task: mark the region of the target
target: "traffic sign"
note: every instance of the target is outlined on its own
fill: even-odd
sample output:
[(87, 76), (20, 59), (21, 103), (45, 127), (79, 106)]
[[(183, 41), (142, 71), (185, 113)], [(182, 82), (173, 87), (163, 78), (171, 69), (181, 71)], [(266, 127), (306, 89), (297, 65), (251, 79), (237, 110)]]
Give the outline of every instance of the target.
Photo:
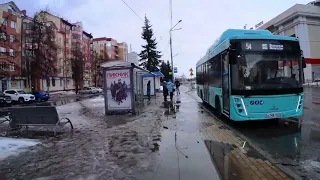
[(177, 67), (174, 67), (174, 73), (177, 73)]
[(194, 75), (193, 72), (190, 72), (190, 76), (193, 76)]
[(191, 68), (190, 67), (189, 72), (193, 72), (193, 69)]

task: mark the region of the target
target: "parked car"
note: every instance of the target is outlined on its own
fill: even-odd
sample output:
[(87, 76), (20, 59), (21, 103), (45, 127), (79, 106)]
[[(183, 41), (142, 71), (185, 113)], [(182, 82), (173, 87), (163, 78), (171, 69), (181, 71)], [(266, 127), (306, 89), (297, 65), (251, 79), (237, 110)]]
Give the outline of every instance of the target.
[(8, 89), (10, 90), (6, 90), (5, 89), (4, 94), (11, 97), (12, 101), (15, 101), (20, 103), (31, 102), (35, 100), (35, 96), (31, 94), (27, 94), (25, 91), (17, 89)]
[(78, 92), (81, 94), (94, 94), (99, 93), (99, 90), (94, 87), (84, 87), (83, 89)]
[(11, 97), (6, 95), (2, 92), (0, 92), (0, 105), (1, 107), (6, 106), (10, 106), (12, 102), (12, 101)]
[(103, 89), (99, 87), (92, 87), (90, 88), (94, 88), (99, 92), (97, 93), (102, 93), (103, 91)]
[(44, 91), (40, 90), (38, 91), (36, 91), (32, 94), (35, 96), (35, 100), (40, 101), (48, 101), (50, 97), (50, 95)]

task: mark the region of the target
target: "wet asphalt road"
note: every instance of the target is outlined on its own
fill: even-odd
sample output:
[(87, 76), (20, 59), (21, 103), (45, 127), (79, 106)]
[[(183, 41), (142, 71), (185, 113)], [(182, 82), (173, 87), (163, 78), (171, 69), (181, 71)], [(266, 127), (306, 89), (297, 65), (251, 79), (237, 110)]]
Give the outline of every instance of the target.
[[(222, 119), (223, 122), (236, 130), (246, 137), (258, 147), (271, 155), (274, 160), (278, 163), (289, 169), (303, 179), (320, 179), (320, 103), (320, 88), (312, 87), (304, 87), (305, 95), (304, 114), (301, 118), (282, 119), (278, 121), (261, 121), (239, 122), (233, 122), (226, 119)], [(206, 106), (209, 110), (213, 112), (212, 108)], [(196, 96), (195, 92), (193, 92), (192, 97)]]

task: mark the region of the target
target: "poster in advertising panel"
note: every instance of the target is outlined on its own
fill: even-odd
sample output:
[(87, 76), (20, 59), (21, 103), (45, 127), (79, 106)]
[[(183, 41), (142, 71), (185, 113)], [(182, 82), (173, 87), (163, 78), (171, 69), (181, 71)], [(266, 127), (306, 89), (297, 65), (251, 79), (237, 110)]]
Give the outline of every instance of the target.
[(131, 109), (131, 94), (130, 73), (130, 69), (123, 69), (121, 70), (114, 70), (106, 71), (107, 92), (108, 104), (108, 110), (122, 110)]

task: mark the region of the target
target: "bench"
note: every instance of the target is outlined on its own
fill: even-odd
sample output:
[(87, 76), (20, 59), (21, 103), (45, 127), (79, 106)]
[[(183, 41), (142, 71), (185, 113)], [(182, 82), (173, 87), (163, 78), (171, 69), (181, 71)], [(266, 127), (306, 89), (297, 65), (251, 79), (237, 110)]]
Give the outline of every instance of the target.
[(26, 130), (28, 130), (28, 126), (55, 126), (54, 133), (55, 136), (56, 134), (56, 127), (59, 126), (65, 126), (68, 122), (73, 130), (73, 126), (69, 118), (63, 117), (65, 118), (60, 119), (55, 106), (26, 106), (24, 107), (10, 107), (9, 110), (9, 118), (5, 118), (5, 120), (0, 121), (0, 124), (7, 121), (9, 122), (8, 130), (19, 128), (21, 129), (22, 126), (26, 126)]

